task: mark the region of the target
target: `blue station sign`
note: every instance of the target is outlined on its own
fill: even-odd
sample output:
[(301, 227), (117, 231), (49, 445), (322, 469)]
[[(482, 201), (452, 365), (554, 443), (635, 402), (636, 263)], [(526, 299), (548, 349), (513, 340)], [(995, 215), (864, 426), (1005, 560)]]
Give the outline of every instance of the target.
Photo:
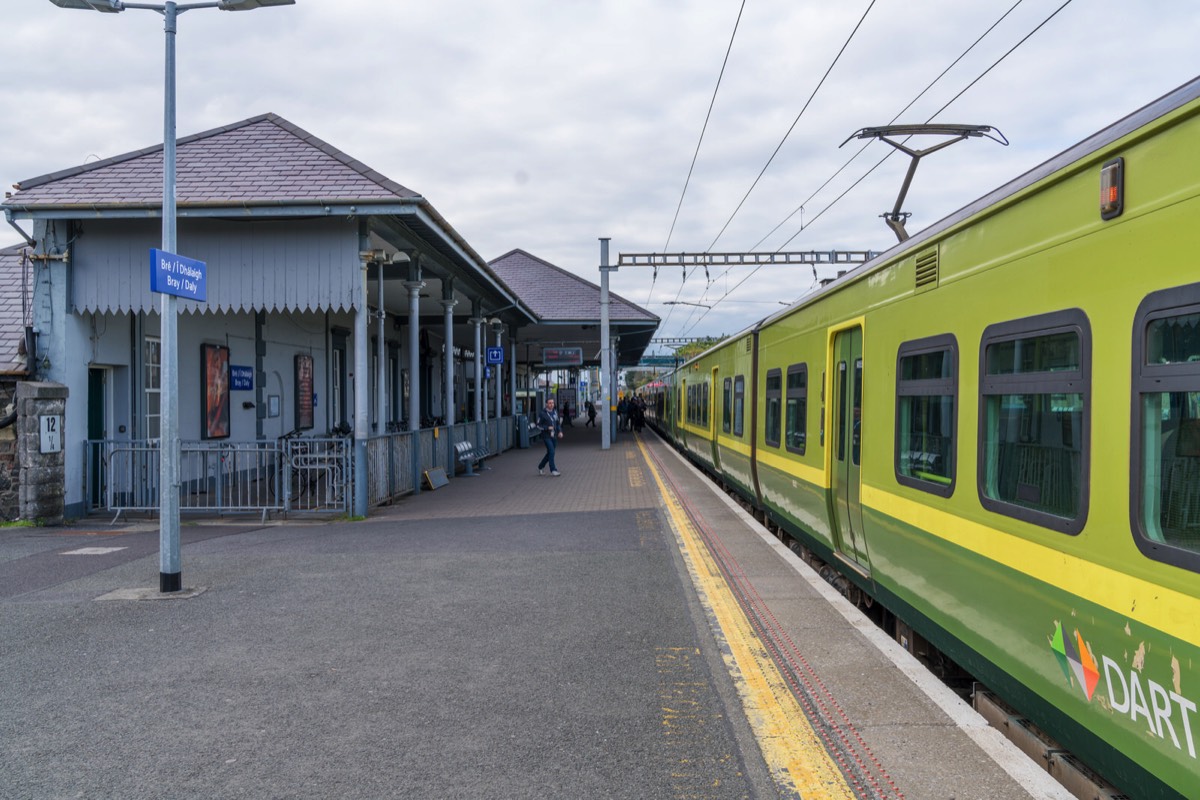
[(243, 391), (250, 390), (254, 388), (253, 384), (254, 370), (252, 366), (233, 365), (231, 364), (229, 368), (230, 389)]
[(150, 249), (150, 287), (153, 292), (172, 295), (202, 302), (206, 301), (206, 263), (158, 249)]
[(504, 347), (486, 347), (486, 364), (504, 364)]

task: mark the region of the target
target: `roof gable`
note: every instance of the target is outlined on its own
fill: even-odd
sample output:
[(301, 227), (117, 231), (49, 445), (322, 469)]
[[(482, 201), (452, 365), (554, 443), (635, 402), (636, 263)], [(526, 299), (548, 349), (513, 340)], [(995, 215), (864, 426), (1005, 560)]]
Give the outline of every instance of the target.
[[(530, 310), (542, 321), (596, 321), (600, 319), (600, 287), (590, 282), (520, 249), (515, 249), (489, 263), (489, 267), (506, 285), (529, 306)], [(610, 318), (615, 321), (633, 321), (658, 322), (658, 317), (610, 291)]]
[[(291, 203), (314, 203), (412, 200), (421, 197), (275, 114), (265, 114), (178, 140), (176, 158), (178, 205), (245, 205)], [(157, 146), (23, 181), (4, 205), (50, 207), (85, 205), (91, 207), (162, 207), (162, 145)]]

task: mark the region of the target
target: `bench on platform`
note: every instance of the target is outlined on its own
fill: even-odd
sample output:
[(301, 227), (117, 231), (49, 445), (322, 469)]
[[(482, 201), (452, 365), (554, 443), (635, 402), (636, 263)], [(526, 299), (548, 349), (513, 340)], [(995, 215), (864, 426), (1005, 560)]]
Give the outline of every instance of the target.
[(491, 469), (483, 465), (484, 459), (492, 455), (486, 448), (478, 447), (467, 440), (455, 444), (455, 457), (457, 462), (466, 466), (466, 476), (475, 476), (475, 465), (480, 464), (479, 469)]

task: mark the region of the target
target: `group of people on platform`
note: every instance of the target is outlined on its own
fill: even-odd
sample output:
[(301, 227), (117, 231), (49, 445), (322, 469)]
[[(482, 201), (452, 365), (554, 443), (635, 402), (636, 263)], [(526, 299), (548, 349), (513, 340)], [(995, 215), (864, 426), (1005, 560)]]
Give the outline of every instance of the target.
[(617, 406), (618, 430), (630, 430), (640, 433), (644, 427), (646, 403), (642, 397), (637, 394), (627, 399), (621, 399)]

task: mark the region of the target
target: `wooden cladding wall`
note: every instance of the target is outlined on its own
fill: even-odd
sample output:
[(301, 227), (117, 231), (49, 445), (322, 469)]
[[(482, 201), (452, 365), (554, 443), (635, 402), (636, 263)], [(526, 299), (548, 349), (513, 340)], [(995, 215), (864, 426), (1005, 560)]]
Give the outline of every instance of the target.
[[(355, 308), (360, 265), (356, 221), (340, 219), (264, 221), (180, 219), (177, 253), (207, 263), (207, 303), (179, 299), (180, 311), (340, 311)], [(150, 248), (160, 247), (161, 228), (157, 219), (78, 222), (71, 263), (71, 307), (76, 313), (147, 312), (160, 310), (160, 297), (149, 290)]]

